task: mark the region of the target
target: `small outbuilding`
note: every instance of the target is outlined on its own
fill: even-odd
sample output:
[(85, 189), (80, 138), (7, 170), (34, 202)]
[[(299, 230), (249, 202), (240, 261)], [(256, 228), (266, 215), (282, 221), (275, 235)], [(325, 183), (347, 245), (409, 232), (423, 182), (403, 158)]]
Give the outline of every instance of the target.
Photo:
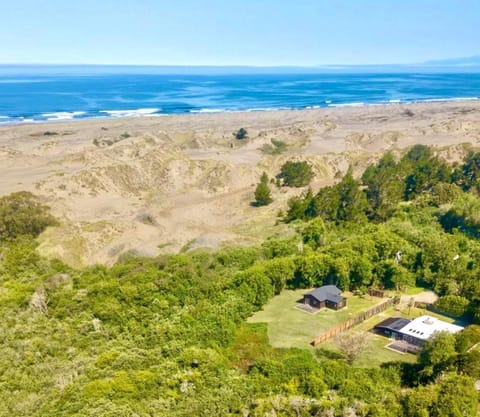
[(346, 306), (346, 298), (341, 295), (341, 290), (334, 285), (327, 285), (317, 288), (310, 292), (304, 295), (302, 300), (303, 304), (309, 305), (311, 307), (317, 309), (325, 308), (325, 307), (333, 309), (338, 310)]

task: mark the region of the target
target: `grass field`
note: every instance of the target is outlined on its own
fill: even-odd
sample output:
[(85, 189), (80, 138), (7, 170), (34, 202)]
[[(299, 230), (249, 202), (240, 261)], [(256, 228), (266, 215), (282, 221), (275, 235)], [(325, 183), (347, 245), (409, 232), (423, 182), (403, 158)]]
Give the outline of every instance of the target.
[[(383, 363), (393, 361), (399, 361), (411, 363), (416, 363), (417, 356), (409, 353), (403, 354), (391, 350), (384, 347), (390, 342), (386, 337), (369, 332), (377, 323), (389, 317), (401, 317), (410, 319), (414, 319), (423, 315), (428, 315), (439, 318), (444, 321), (461, 325), (466, 325), (466, 324), (436, 313), (417, 308), (404, 308), (399, 311), (396, 307), (392, 307), (376, 315), (356, 326), (348, 331), (355, 332), (366, 332), (365, 334), (368, 339), (368, 345), (365, 351), (355, 360), (354, 365), (361, 367), (370, 367), (379, 366)], [(334, 338), (320, 345), (320, 358), (322, 352), (327, 356), (339, 353), (334, 341)]]
[(247, 320), (251, 323), (268, 323), (268, 335), (270, 344), (275, 347), (293, 347), (308, 348), (311, 341), (317, 336), (328, 329), (348, 319), (361, 311), (381, 302), (379, 298), (367, 296), (363, 297), (352, 296), (348, 297), (346, 308), (336, 311), (326, 308), (321, 310), (315, 314), (310, 314), (295, 308), (297, 302), (308, 290), (285, 290), (280, 295), (276, 296), (267, 303), (262, 310), (256, 313)]
[[(365, 336), (368, 340), (366, 350), (358, 356), (354, 363), (355, 366), (364, 367), (377, 367), (386, 362), (397, 361), (412, 363), (416, 362), (418, 356), (408, 353), (402, 354), (389, 349), (385, 347), (391, 340), (383, 336), (375, 334), (369, 331), (378, 323), (389, 317), (400, 317), (413, 318), (425, 314), (425, 310), (411, 309), (412, 316), (408, 317), (400, 312), (396, 311), (394, 307), (392, 307), (379, 314), (368, 319), (348, 331), (350, 332), (365, 332)], [(332, 339), (319, 346), (320, 352), (320, 358), (322, 352), (327, 356), (340, 353), (335, 344), (335, 340)]]

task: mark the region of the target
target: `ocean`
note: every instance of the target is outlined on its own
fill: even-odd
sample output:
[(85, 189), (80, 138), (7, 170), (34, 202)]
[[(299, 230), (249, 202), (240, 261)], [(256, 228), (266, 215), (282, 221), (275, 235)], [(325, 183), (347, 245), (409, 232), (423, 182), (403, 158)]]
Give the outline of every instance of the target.
[(480, 99), (480, 73), (319, 73), (315, 74), (303, 73), (290, 74), (286, 73), (210, 74), (154, 73), (138, 69), (132, 72), (120, 68), (98, 71), (88, 71), (88, 67), (75, 71), (60, 71), (43, 67), (8, 67), (0, 68), (0, 124), (7, 124), (84, 119), (89, 118), (111, 118), (193, 113), (295, 109), (304, 109), (322, 107), (357, 106), (377, 104)]

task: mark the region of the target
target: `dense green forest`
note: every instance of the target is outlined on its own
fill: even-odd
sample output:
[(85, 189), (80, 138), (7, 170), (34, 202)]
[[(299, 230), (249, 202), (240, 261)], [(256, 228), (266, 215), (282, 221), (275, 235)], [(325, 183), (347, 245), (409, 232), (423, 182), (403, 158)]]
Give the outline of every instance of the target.
[[(37, 255), (34, 237), (55, 221), (35, 197), (23, 192), (0, 199), (0, 416), (120, 416), (288, 416), (455, 417), (477, 415), (478, 396), (473, 382), (480, 377), (480, 350), (467, 350), (480, 340), (480, 327), (473, 325), (457, 335), (440, 334), (426, 344), (416, 364), (387, 363), (378, 368), (357, 368), (349, 365), (345, 358), (324, 355), (320, 349), (277, 349), (269, 346), (265, 324), (248, 324), (245, 319), (285, 288), (305, 288), (332, 282), (344, 290), (363, 292), (370, 286), (398, 289), (419, 285), (439, 293), (438, 309), (473, 323), (480, 321), (480, 154), (469, 154), (462, 163), (452, 166), (434, 156), (428, 147), (414, 146), (398, 161), (390, 153), (366, 170), (359, 181), (349, 171), (339, 183), (291, 200), (282, 221), (290, 223), (293, 233), (287, 238), (272, 238), (255, 247), (231, 247), (212, 253), (187, 253), (149, 258), (125, 257), (112, 267), (97, 266), (76, 271), (56, 260), (47, 260)], [(12, 216), (20, 199), (22, 216)]]

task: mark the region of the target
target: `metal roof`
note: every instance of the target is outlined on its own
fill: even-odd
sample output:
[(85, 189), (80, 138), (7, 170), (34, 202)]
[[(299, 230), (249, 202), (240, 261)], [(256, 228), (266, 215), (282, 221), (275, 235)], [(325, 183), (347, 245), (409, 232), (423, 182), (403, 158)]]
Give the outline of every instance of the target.
[(404, 318), (398, 317), (390, 317), (375, 325), (375, 328), (379, 328), (386, 329), (393, 331), (398, 331), (410, 323), (410, 320)]
[(310, 295), (317, 299), (318, 301), (322, 302), (328, 300), (337, 303), (343, 300), (345, 298), (339, 294), (341, 294), (341, 290), (334, 285), (324, 285), (326, 286), (319, 287), (308, 293), (305, 295)]
[(445, 331), (453, 334), (459, 332), (464, 329), (462, 326), (455, 325), (427, 315), (423, 315), (415, 319), (403, 327), (399, 330), (402, 334), (412, 336), (422, 340), (428, 340), (434, 333), (439, 332)]

